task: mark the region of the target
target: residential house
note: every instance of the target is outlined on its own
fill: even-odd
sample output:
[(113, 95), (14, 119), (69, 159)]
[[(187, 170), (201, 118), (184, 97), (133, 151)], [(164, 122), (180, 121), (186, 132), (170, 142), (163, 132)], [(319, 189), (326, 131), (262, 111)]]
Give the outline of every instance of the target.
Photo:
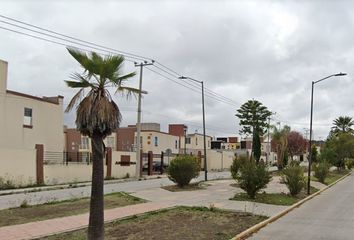
[(63, 137), (63, 97), (58, 95), (54, 97), (39, 97), (6, 89), (7, 87), (8, 63), (4, 61), (0, 60), (0, 148), (23, 149), (34, 149), (36, 144), (44, 144), (44, 151), (57, 152), (62, 152), (64, 148)]

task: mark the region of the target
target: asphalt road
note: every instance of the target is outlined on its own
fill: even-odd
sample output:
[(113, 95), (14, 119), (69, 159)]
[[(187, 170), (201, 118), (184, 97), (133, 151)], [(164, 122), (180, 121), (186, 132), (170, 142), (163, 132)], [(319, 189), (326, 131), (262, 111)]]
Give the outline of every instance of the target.
[(293, 211), (262, 229), (249, 239), (256, 240), (354, 240), (354, 174), (351, 175), (335, 185)]
[[(71, 188), (45, 191), (34, 192), (26, 193), (20, 193), (0, 196), (0, 210), (3, 209), (18, 207), (25, 201), (30, 205), (34, 205), (46, 203), (54, 201), (59, 201), (90, 196), (91, 190), (91, 186), (86, 186), (84, 187)], [(134, 192), (173, 184), (168, 178), (161, 178), (159, 179), (154, 179), (138, 181), (131, 181), (107, 184), (104, 186), (104, 190), (105, 194), (122, 191), (130, 193)], [(232, 176), (228, 170), (227, 172), (208, 172), (208, 178), (209, 180), (221, 178), (229, 178)], [(204, 180), (204, 172), (201, 172), (199, 178), (193, 181), (199, 181)]]

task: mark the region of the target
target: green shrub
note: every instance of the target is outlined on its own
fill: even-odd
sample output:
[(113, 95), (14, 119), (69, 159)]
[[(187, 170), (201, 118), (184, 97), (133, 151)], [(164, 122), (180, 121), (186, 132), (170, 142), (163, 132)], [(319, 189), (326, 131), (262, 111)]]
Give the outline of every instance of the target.
[(234, 159), (232, 164), (230, 168), (231, 176), (232, 174), (233, 179), (237, 179), (237, 176), (241, 166), (242, 166), (244, 162), (249, 161), (247, 157), (248, 156), (242, 155), (240, 156), (236, 156)]
[(266, 185), (270, 182), (271, 178), (271, 176), (267, 169), (265, 165), (261, 163), (257, 164), (253, 161), (246, 161), (240, 166), (239, 173), (236, 177), (237, 180), (239, 184), (240, 188), (244, 190), (250, 198), (254, 199), (258, 191), (266, 187)]
[(12, 180), (3, 178), (4, 177), (0, 177), (0, 190), (12, 189), (16, 188), (16, 186), (14, 182)]
[(319, 164), (314, 164), (313, 168), (314, 172), (314, 176), (320, 181), (318, 182), (325, 183), (325, 180), (329, 173), (329, 171), (330, 165), (326, 162), (322, 161), (324, 162), (317, 163)]
[(198, 160), (195, 156), (187, 155), (180, 155), (182, 156), (178, 156), (172, 160), (168, 168), (167, 169), (167, 173), (170, 180), (174, 182), (180, 187), (182, 187), (189, 184), (190, 181), (194, 178), (198, 177), (200, 169), (200, 164), (199, 166)]
[(347, 159), (349, 160), (345, 160), (347, 161), (345, 162), (348, 169), (351, 170), (354, 166), (354, 159)]
[(303, 168), (296, 164), (290, 164), (282, 171), (283, 175), (283, 179), (290, 192), (291, 195), (294, 196), (298, 194), (303, 188), (305, 184), (304, 173)]

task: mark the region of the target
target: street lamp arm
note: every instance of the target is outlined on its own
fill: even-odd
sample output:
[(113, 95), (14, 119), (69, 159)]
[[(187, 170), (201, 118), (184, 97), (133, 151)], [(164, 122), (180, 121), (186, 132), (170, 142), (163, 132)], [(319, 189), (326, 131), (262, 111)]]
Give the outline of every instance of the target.
[(319, 82), (323, 81), (331, 77), (338, 76), (344, 76), (348, 74), (344, 73), (341, 72), (337, 74), (333, 74), (326, 77), (313, 82), (313, 84), (315, 84)]
[(188, 79), (198, 83), (202, 83), (204, 81), (200, 81), (189, 77), (181, 76), (177, 78), (182, 79)]

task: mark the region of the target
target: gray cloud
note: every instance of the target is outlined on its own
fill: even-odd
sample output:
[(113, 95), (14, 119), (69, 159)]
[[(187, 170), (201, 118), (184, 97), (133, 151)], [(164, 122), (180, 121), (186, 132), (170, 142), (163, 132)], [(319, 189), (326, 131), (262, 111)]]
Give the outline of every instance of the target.
[[(122, 50), (154, 58), (171, 67), (182, 74), (203, 80), (208, 88), (232, 99), (237, 104), (233, 107), (206, 97), (206, 116), (208, 133), (212, 135), (227, 135), (239, 133), (238, 121), (234, 116), (237, 106), (252, 98), (260, 100), (271, 110), (277, 112), (275, 118), (289, 124), (292, 128), (303, 132), (303, 128), (308, 128), (311, 82), (339, 71), (348, 72), (348, 77), (331, 79), (315, 86), (315, 102), (314, 127), (315, 137), (326, 137), (333, 119), (340, 115), (354, 115), (351, 100), (354, 88), (352, 67), (354, 63), (353, 27), (354, 23), (354, 4), (349, 1), (161, 1), (63, 1), (52, 3), (46, 3), (42, 1), (4, 1), (0, 13), (67, 34)], [(72, 72), (81, 70), (75, 62), (67, 53), (65, 48), (0, 30), (0, 58), (9, 62), (10, 66), (8, 87), (12, 89), (37, 95), (64, 95), (66, 104), (75, 92), (65, 86), (63, 80), (67, 79)], [(166, 130), (167, 123), (189, 123), (191, 132), (196, 129), (201, 133), (201, 99), (200, 95), (165, 79), (145, 69), (143, 87), (150, 93), (143, 99), (143, 121), (161, 122)], [(136, 102), (134, 98), (129, 101), (118, 96), (116, 99), (123, 113), (123, 125), (134, 123), (136, 119)], [(65, 123), (73, 125), (74, 113), (65, 115)], [(139, 70), (127, 61), (125, 71)], [(131, 81), (132, 86), (138, 86), (138, 78)]]

